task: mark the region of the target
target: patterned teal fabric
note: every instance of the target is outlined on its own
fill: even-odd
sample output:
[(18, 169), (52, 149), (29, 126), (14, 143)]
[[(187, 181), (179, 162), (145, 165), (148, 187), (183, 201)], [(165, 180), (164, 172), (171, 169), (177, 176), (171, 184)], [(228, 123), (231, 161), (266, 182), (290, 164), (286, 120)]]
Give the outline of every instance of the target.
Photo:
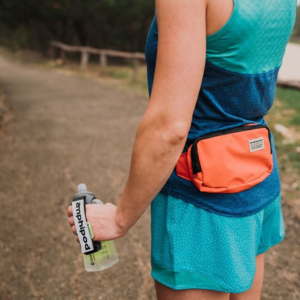
[(222, 68), (232, 71), (250, 74), (256, 74), (272, 70), (281, 66), (283, 57), (287, 43), (291, 35), (295, 20), (296, 6), (296, 0), (266, 0), (262, 1), (252, 0), (234, 0), (234, 8), (231, 16), (227, 23), (217, 32), (207, 37), (207, 52), (206, 56), (207, 60)]
[(257, 255), (267, 251), (270, 247), (279, 243), (285, 236), (284, 222), (281, 209), (281, 199), (279, 195), (272, 203), (255, 215), (239, 218), (221, 216), (196, 207), (191, 204), (160, 192), (151, 204), (151, 220), (152, 238), (151, 251), (152, 277), (163, 284), (173, 289), (189, 289), (193, 288), (214, 290), (232, 293), (240, 293), (249, 289), (252, 284), (255, 272), (255, 260)]

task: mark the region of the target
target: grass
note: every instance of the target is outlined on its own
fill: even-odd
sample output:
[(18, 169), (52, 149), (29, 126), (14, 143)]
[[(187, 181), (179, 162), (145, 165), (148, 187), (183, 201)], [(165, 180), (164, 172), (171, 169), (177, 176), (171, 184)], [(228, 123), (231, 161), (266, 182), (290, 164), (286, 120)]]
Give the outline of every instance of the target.
[[(299, 181), (300, 169), (300, 91), (286, 88), (277, 87), (273, 106), (266, 117), (266, 120), (273, 133), (275, 141), (277, 156), (282, 177), (286, 178), (290, 177), (291, 179), (297, 176)], [(276, 124), (280, 124), (287, 127), (293, 139), (287, 139), (278, 132), (276, 132), (275, 127)], [(300, 186), (296, 188), (300, 189)]]
[[(282, 195), (287, 202), (293, 207), (297, 207), (296, 203), (300, 198), (300, 91), (287, 88), (277, 87), (273, 106), (265, 118), (273, 134), (275, 141), (275, 145), (281, 180), (282, 190)], [(293, 138), (292, 139), (288, 139), (274, 129), (276, 124), (280, 124), (286, 127)]]
[(115, 69), (111, 69), (109, 70), (108, 71), (108, 75), (114, 78), (119, 79), (123, 79), (128, 77), (128, 73), (123, 71), (120, 71)]
[(296, 90), (280, 88), (277, 88), (276, 98), (280, 99), (281, 104), (282, 102), (283, 113), (288, 125), (293, 126), (293, 125), (298, 126), (300, 126), (300, 91)]
[(299, 126), (300, 120), (299, 114), (300, 112), (300, 91), (293, 89), (284, 88), (280, 87), (277, 87), (273, 106), (269, 112), (267, 118), (269, 123), (273, 124), (279, 122), (279, 123), (288, 127), (293, 126)]

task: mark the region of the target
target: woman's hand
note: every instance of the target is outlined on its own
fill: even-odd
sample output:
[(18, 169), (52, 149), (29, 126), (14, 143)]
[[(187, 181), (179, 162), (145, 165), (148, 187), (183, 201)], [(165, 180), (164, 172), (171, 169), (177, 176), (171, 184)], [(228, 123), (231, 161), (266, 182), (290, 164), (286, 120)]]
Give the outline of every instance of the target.
[[(89, 204), (85, 206), (86, 210), (86, 219), (91, 225), (94, 236), (93, 240), (98, 241), (104, 241), (116, 239), (125, 235), (129, 229), (123, 228), (117, 223), (116, 215), (116, 211), (117, 207), (109, 202), (104, 205), (96, 204)], [(69, 206), (68, 211), (68, 222), (72, 228), (72, 232), (76, 235), (76, 229), (74, 223), (73, 213), (72, 210), (72, 206)], [(79, 242), (78, 236), (77, 241)]]

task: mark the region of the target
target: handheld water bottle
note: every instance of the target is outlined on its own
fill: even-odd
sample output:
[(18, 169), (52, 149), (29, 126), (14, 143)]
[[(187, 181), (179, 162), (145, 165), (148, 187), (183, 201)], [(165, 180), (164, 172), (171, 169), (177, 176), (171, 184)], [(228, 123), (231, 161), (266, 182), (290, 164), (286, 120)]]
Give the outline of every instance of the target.
[(73, 197), (72, 204), (73, 216), (77, 234), (79, 238), (82, 254), (83, 252), (83, 257), (85, 270), (89, 272), (105, 270), (118, 262), (118, 257), (114, 245), (113, 241), (92, 241), (94, 236), (91, 227), (89, 223), (86, 219), (85, 206), (87, 204), (103, 204), (102, 200), (96, 199), (94, 194), (88, 191), (86, 185), (82, 183), (78, 185), (78, 193)]

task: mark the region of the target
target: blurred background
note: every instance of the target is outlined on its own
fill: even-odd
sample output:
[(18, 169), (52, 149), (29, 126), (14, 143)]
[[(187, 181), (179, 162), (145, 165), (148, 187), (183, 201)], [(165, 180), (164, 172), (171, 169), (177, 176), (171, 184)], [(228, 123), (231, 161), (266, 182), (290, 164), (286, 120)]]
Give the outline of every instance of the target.
[[(125, 299), (155, 299), (153, 281), (150, 275), (150, 213), (149, 209), (125, 237), (114, 241), (120, 260), (118, 264), (102, 272), (92, 273), (85, 272), (79, 248), (67, 222), (67, 208), (77, 190), (77, 184), (84, 182), (90, 191), (105, 202), (117, 203), (129, 173), (131, 152), (137, 127), (148, 104), (147, 76), (144, 55), (145, 44), (149, 28), (155, 12), (154, 1), (130, 0), (104, 0), (98, 1), (84, 0), (22, 0), (0, 0), (0, 216), (1, 220), (0, 241), (0, 299)], [(300, 6), (298, 6), (295, 26), (280, 70), (274, 105), (265, 119), (274, 134), (282, 182), (282, 204), (286, 228), (286, 236), (283, 242), (269, 250), (266, 255), (264, 286), (262, 300), (300, 300), (300, 137)]]
[(14, 50), (19, 50), (24, 48), (39, 51), (45, 54), (48, 49), (50, 40), (56, 40), (66, 44), (97, 47), (102, 48), (115, 49), (127, 51), (144, 51), (145, 37), (154, 12), (154, 1), (129, 0), (108, 0), (96, 1), (88, 0), (84, 1), (78, 0), (60, 0), (56, 1), (48, 0), (38, 2), (33, 0), (18, 1), (1, 0), (1, 44), (9, 47)]

